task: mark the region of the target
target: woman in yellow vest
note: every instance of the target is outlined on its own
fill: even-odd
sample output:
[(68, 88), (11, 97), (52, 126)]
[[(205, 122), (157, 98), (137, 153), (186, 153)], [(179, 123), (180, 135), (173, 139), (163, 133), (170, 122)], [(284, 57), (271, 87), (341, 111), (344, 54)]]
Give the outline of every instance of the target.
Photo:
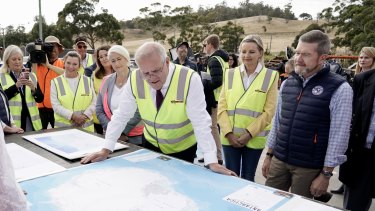
[(249, 35), (244, 38), (239, 47), (239, 57), (241, 65), (233, 69), (226, 70), (224, 75), (223, 86), (218, 104), (218, 121), (221, 131), (221, 140), (223, 147), (226, 167), (247, 180), (254, 181), (254, 178), (257, 165), (266, 141), (266, 137), (270, 129), (271, 121), (274, 115), (278, 91), (278, 72), (265, 68), (263, 60), (264, 49), (262, 41), (260, 37), (256, 35)]
[[(108, 59), (108, 51), (111, 47), (108, 45), (103, 45), (96, 49), (96, 61), (97, 66), (92, 75), (93, 82), (94, 88), (96, 95), (98, 95), (100, 87), (104, 77), (113, 73), (114, 71), (111, 64)], [(94, 124), (95, 132), (99, 134), (103, 134), (103, 128), (99, 121), (97, 117), (96, 112), (94, 112), (93, 119)]]
[(54, 78), (51, 84), (51, 100), (55, 118), (55, 127), (74, 126), (81, 127), (91, 132), (94, 132), (94, 128), (92, 120), (92, 116), (95, 109), (96, 97), (92, 82), (92, 81), (89, 77), (79, 74), (78, 70), (81, 64), (81, 59), (79, 54), (74, 51), (69, 51), (64, 58), (64, 62), (65, 70), (64, 74), (56, 78)]
[(3, 57), (4, 63), (0, 71), (0, 80), (5, 93), (9, 101), (9, 106), (14, 122), (17, 127), (21, 127), (25, 131), (37, 131), (42, 129), (37, 103), (43, 102), (44, 96), (40, 89), (36, 75), (28, 69), (24, 68), (23, 63), (23, 55), (22, 51), (18, 46), (10, 45), (5, 49)]

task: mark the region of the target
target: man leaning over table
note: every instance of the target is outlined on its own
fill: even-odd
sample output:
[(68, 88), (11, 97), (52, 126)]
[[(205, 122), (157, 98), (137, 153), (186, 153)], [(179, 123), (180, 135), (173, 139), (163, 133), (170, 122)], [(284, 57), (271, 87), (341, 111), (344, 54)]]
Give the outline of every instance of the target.
[(96, 162), (106, 159), (111, 152), (113, 152), (115, 144), (128, 121), (134, 114), (138, 107), (141, 116), (145, 123), (144, 133), (146, 140), (145, 147), (154, 151), (160, 152), (193, 163), (198, 143), (203, 153), (205, 164), (212, 171), (223, 174), (236, 176), (236, 174), (218, 163), (216, 152), (216, 146), (213, 138), (211, 134), (211, 120), (209, 114), (207, 113), (203, 88), (199, 75), (192, 70), (182, 66), (173, 64), (166, 55), (166, 51), (161, 44), (154, 42), (147, 42), (138, 48), (135, 55), (135, 59), (139, 69), (132, 72), (129, 79), (131, 83), (126, 83), (120, 101), (120, 107), (115, 111), (113, 116), (107, 127), (106, 140), (106, 144), (102, 150), (91, 154), (82, 159), (80, 163)]

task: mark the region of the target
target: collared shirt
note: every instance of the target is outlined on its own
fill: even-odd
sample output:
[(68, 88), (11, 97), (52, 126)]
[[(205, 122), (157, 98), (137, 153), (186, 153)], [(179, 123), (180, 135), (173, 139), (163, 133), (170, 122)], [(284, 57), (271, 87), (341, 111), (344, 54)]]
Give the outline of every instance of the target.
[(27, 203), (26, 198), (16, 180), (13, 167), (12, 162), (7, 152), (5, 142), (3, 130), (0, 126), (0, 210), (15, 210), (20, 211), (27, 210)]
[[(352, 89), (348, 83), (344, 82), (333, 94), (329, 106), (331, 118), (329, 136), (328, 145), (324, 162), (324, 166), (329, 167), (335, 167), (345, 162), (346, 160), (345, 152), (347, 148), (350, 134), (350, 128), (352, 112), (352, 103), (353, 93)], [(285, 80), (281, 85), (280, 89), (279, 94), (278, 102), (275, 115), (273, 121), (272, 127), (267, 139), (267, 146), (271, 149), (273, 149), (276, 143), (276, 138), (279, 125), (282, 103), (282, 92), (285, 82)], [(315, 76), (313, 75), (303, 81), (303, 88), (311, 78)]]
[(244, 64), (241, 64), (240, 66), (240, 70), (244, 86), (246, 90), (250, 87), (251, 84), (262, 69), (263, 67), (261, 63), (258, 63), (256, 68), (254, 72), (250, 75), (248, 75)]
[(371, 120), (367, 136), (366, 141), (365, 147), (369, 149), (371, 149), (371, 147), (373, 143), (375, 135), (375, 98), (374, 101), (372, 111)]
[[(212, 163), (217, 163), (216, 148), (215, 142), (211, 133), (211, 119), (205, 108), (206, 108), (205, 95), (204, 97), (203, 87), (200, 76), (193, 72), (191, 79), (187, 97), (186, 106), (187, 115), (192, 124), (197, 141), (199, 149), (203, 152), (204, 156), (205, 165)], [(120, 97), (119, 95), (120, 101), (119, 109), (114, 112), (110, 122), (108, 124), (106, 135), (105, 137), (106, 141), (104, 148), (113, 151), (115, 145), (129, 119), (132, 118), (137, 108), (136, 100), (132, 92), (131, 83), (126, 83), (122, 94)], [(169, 64), (169, 72), (166, 81), (161, 90), (162, 94), (165, 96), (171, 81), (174, 70), (176, 66), (172, 63)], [(151, 98), (156, 106), (156, 91), (150, 85)]]

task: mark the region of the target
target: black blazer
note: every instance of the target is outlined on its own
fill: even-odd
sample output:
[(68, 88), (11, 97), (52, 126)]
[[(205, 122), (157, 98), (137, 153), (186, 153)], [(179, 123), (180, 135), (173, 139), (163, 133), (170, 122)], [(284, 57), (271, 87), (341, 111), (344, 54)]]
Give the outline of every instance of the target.
[[(339, 179), (345, 184), (350, 186), (354, 182), (357, 180), (357, 175), (360, 175), (364, 167), (363, 166), (361, 160), (363, 160), (363, 152), (368, 132), (369, 127), (371, 122), (371, 118), (374, 101), (375, 93), (375, 69), (374, 69), (359, 74), (355, 76), (353, 83), (353, 111), (352, 126), (350, 136), (348, 149), (346, 154), (348, 158), (347, 162), (346, 162), (340, 166), (340, 172)], [(375, 160), (375, 145), (373, 142), (371, 149), (371, 153), (373, 164)], [(375, 173), (375, 166), (372, 164), (372, 172)], [(375, 194), (375, 188), (373, 184), (372, 191)]]

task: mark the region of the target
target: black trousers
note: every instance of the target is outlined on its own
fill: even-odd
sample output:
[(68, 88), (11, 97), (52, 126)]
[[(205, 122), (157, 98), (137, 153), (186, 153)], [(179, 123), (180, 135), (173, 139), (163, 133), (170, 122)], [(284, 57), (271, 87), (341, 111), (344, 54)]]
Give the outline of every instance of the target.
[[(183, 151), (177, 153), (167, 154), (166, 155), (174, 157), (188, 162), (193, 163), (196, 154), (197, 148), (197, 144), (194, 144), (193, 146)], [(146, 140), (144, 142), (144, 147), (151, 150), (157, 152), (165, 154), (159, 149), (161, 148), (156, 147), (150, 143)]]
[(50, 123), (52, 128), (54, 128), (55, 119), (54, 118), (54, 112), (52, 108), (39, 108), (39, 114), (41, 121), (42, 125), (42, 129), (47, 129), (49, 123)]
[(366, 149), (361, 153), (361, 157), (359, 160), (362, 164), (362, 170), (359, 172), (357, 172), (357, 177), (355, 183), (349, 187), (350, 186), (345, 186), (344, 199), (344, 208), (349, 210), (356, 211), (367, 211), (370, 207), (372, 202), (371, 187), (375, 181), (374, 176), (371, 169), (375, 167), (371, 166), (375, 164), (371, 159), (371, 151)]

